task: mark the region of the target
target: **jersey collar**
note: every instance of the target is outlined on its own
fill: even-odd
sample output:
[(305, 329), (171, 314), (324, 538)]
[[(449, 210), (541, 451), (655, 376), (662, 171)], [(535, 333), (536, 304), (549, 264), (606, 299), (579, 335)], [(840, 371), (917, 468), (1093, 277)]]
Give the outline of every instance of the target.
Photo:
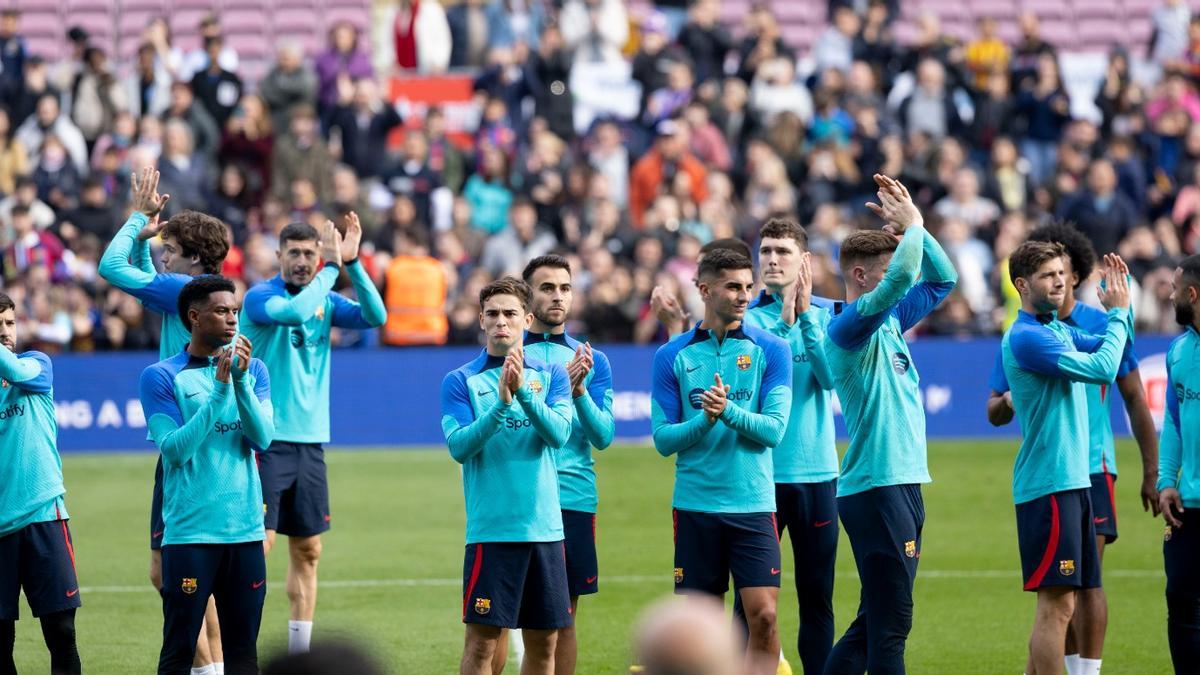
[(558, 344), (569, 348), (566, 331), (560, 334), (544, 333), (538, 333), (526, 331), (523, 344), (528, 345), (546, 342)]
[(1026, 321), (1033, 322), (1043, 325), (1051, 323), (1057, 319), (1057, 312), (1041, 313), (1035, 315), (1029, 313), (1024, 310), (1018, 310), (1018, 317)]
[[(694, 331), (694, 335), (690, 343), (694, 343), (706, 341), (710, 339), (715, 339), (711, 331), (700, 327), (702, 322), (697, 322)], [(743, 329), (745, 322), (743, 319), (738, 328), (727, 331), (725, 338), (727, 340), (731, 338), (738, 339), (749, 339)]]

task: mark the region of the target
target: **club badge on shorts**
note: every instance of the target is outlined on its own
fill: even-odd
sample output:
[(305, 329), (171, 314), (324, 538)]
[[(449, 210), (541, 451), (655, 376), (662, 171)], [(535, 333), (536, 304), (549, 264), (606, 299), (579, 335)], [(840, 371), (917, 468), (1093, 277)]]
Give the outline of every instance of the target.
[(910, 558), (916, 558), (916, 544), (915, 540), (905, 541), (905, 555)]
[(197, 578), (183, 578), (182, 581), (181, 588), (184, 593), (190, 595), (196, 593), (198, 587)]
[(738, 356), (736, 360), (736, 365), (739, 370), (744, 371), (749, 370), (752, 364), (752, 360), (750, 355), (743, 354)]
[(489, 613), (491, 608), (491, 601), (487, 598), (476, 598), (474, 607), (475, 612), (480, 615), (485, 615)]
[(684, 576), (684, 571), (682, 567), (674, 568), (674, 579), (675, 583), (682, 583)]
[(1173, 529), (1170, 525), (1166, 526), (1164, 531), (1163, 538), (1164, 542), (1168, 542), (1172, 539)]
[(1064, 576), (1070, 576), (1074, 574), (1076, 569), (1075, 561), (1073, 560), (1060, 560), (1059, 569), (1060, 574)]

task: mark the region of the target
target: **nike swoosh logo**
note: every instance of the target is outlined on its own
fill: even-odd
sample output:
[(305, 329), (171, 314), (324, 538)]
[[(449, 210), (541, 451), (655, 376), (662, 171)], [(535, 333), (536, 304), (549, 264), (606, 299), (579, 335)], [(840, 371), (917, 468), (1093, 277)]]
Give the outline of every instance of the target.
[(158, 538), (162, 536), (164, 532), (162, 531), (158, 531), (153, 533), (152, 534), (152, 538)]
[(1094, 524), (1101, 524), (1106, 522), (1110, 519), (1107, 517), (1100, 518), (1096, 517), (1098, 518), (1094, 518)]
[(830, 524), (833, 520), (824, 520), (826, 521), (813, 522), (813, 527), (817, 528), (821, 528), (826, 526)]
[(781, 570), (776, 568), (771, 568), (771, 573), (773, 576), (781, 574)]
[(689, 373), (693, 372), (697, 370), (702, 366), (694, 366), (696, 367), (687, 368), (685, 372)]
[(185, 399), (190, 399), (200, 394), (200, 392), (191, 392), (193, 393), (189, 393), (185, 394)]
[(476, 392), (477, 396), (481, 396), (480, 397), (488, 395), (492, 393), (490, 390), (485, 390), (483, 391), (478, 391)]
[(257, 582), (253, 582), (252, 585), (252, 589), (256, 590), (262, 587), (265, 583), (265, 578), (264, 580)]
[(587, 577), (586, 582), (587, 584), (591, 584), (595, 582), (596, 581), (598, 577), (597, 576)]
[(69, 591), (66, 592), (66, 597), (70, 598), (75, 596), (79, 593), (79, 589), (77, 587), (76, 589)]

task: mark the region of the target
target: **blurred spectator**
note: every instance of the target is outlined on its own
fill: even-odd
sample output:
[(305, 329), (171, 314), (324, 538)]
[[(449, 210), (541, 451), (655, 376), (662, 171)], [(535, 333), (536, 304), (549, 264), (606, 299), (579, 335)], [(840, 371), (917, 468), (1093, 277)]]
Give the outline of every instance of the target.
[[(341, 90), (348, 83), (375, 76), (368, 52), (361, 48), (361, 36), (359, 28), (348, 22), (343, 21), (335, 24), (329, 31), (329, 43), (326, 49), (318, 55), (314, 63), (319, 109), (323, 111), (330, 110), (339, 103)], [(279, 88), (272, 92), (277, 98), (272, 102), (272, 110), (286, 111), (299, 102), (313, 103), (313, 73), (302, 67), (302, 54), (297, 47), (293, 53), (285, 54), (281, 49), (276, 70), (280, 73), (274, 86)]]
[(441, 73), (448, 67), (452, 48), (450, 31), (445, 11), (438, 0), (399, 0), (394, 5), (388, 4), (378, 17), (373, 34), (377, 54), (382, 55), (375, 65), (375, 71), (388, 74), (397, 68), (403, 70), (415, 70), (425, 73)]
[(574, 59), (592, 62), (618, 62), (622, 60), (621, 50), (629, 37), (629, 24), (624, 3), (620, 0), (564, 0), (558, 22), (565, 46), (574, 53)]
[[(411, 131), (406, 134), (401, 155), (385, 168), (381, 176), (381, 181), (396, 198), (402, 195), (409, 197), (414, 203), (418, 220), (428, 227), (432, 225), (432, 197), (441, 185), (440, 178), (430, 166), (428, 142), (423, 133), (416, 131)], [(505, 162), (500, 178), (507, 182), (507, 165), (503, 155), (497, 151), (500, 161)], [(476, 180), (480, 174), (475, 174), (471, 179)], [(464, 196), (470, 188), (469, 182)]]
[(688, 20), (677, 36), (677, 42), (690, 57), (694, 65), (696, 82), (702, 84), (711, 79), (720, 78), (724, 75), (724, 63), (726, 55), (733, 47), (734, 43), (727, 29), (718, 22), (719, 6), (717, 0), (695, 0), (688, 11)]
[[(279, 46), (276, 53), (276, 61), (259, 85), (259, 93), (269, 109), (273, 128), (284, 129), (288, 127), (290, 112), (295, 105), (302, 104), (313, 105), (316, 101), (318, 81), (316, 73), (304, 64), (302, 48), (296, 42), (284, 41)], [(322, 59), (331, 60), (339, 58), (338, 53), (332, 49), (323, 53), (317, 62), (319, 69)], [(370, 65), (367, 61), (366, 74), (370, 74)], [(355, 51), (355, 54), (365, 59), (365, 55)], [(340, 30), (335, 26), (334, 31)]]
[(8, 112), (0, 107), (0, 194), (9, 195), (14, 191), (17, 178), (29, 173), (29, 155), (21, 141), (15, 138), (15, 130), (12, 126)]
[(429, 152), (429, 166), (431, 171), (439, 175), (443, 185), (455, 194), (460, 192), (465, 180), (466, 166), (466, 159), (462, 150), (447, 136), (445, 115), (440, 108), (435, 107), (428, 110), (425, 117), (425, 132), (427, 137)]
[(714, 124), (722, 131), (736, 163), (741, 159), (747, 142), (760, 129), (757, 115), (748, 114), (749, 91), (746, 85), (739, 79), (727, 78), (723, 84), (719, 101), (713, 115)]
[(508, 158), (497, 147), (485, 146), (481, 148), (480, 167), (467, 181), (464, 187), (463, 195), (471, 207), (471, 226), (490, 234), (495, 234), (505, 228), (510, 208), (513, 202), (513, 194), (509, 178)]
[(191, 86), (196, 99), (207, 110), (219, 127), (224, 127), (241, 97), (243, 86), (240, 78), (235, 73), (222, 68), (219, 56), (224, 44), (223, 38), (217, 35), (205, 38), (205, 49), (208, 59), (206, 68), (195, 73), (191, 81)]
[(868, 4), (862, 27), (855, 41), (854, 48), (854, 58), (860, 60), (879, 68), (885, 89), (890, 88), (891, 79), (898, 67), (899, 49), (894, 35), (888, 5), (882, 0), (872, 0)]
[(986, 89), (975, 91), (974, 114), (971, 124), (970, 138), (975, 147), (974, 158), (976, 162), (982, 164), (982, 158), (991, 151), (997, 138), (1003, 136), (1012, 136), (1017, 130), (1016, 118), (1017, 106), (1011, 95), (1008, 74), (997, 74), (987, 80)]
[(1064, 128), (1071, 118), (1069, 97), (1062, 85), (1057, 57), (1046, 52), (1038, 58), (1036, 80), (1032, 85), (1026, 84), (1018, 95), (1019, 111), (1023, 117), (1026, 130), (1021, 143), (1022, 154), (1029, 160), (1031, 177), (1037, 183), (1042, 183), (1049, 178), (1057, 161), (1057, 146), (1062, 137)]
[(708, 107), (700, 101), (689, 102), (682, 118), (689, 128), (690, 150), (703, 164), (723, 172), (729, 172), (732, 167), (732, 159), (728, 145), (722, 133), (711, 121)]
[(161, 175), (159, 189), (162, 194), (170, 194), (170, 199), (165, 208), (165, 213), (170, 216), (186, 209), (204, 211), (216, 177), (212, 166), (204, 156), (194, 151), (191, 131), (185, 123), (179, 120), (170, 120), (165, 125), (163, 150), (158, 163), (158, 169)]
[(11, 213), (13, 208), (17, 206), (25, 207), (29, 212), (37, 229), (42, 230), (51, 226), (57, 219), (53, 209), (38, 197), (37, 184), (30, 175), (21, 175), (15, 181), (14, 192), (0, 201), (0, 222), (5, 224), (4, 236), (0, 239), (0, 243), (6, 244), (11, 241)]
[(1000, 215), (1000, 209), (994, 201), (979, 195), (980, 189), (978, 175), (973, 168), (962, 168), (955, 174), (950, 193), (935, 204), (934, 213), (942, 219), (952, 219), (960, 221), (967, 226), (968, 232), (973, 233), (983, 227), (991, 225)]
[(1060, 215), (1062, 219), (1075, 224), (1077, 228), (1091, 239), (1098, 254), (1103, 255), (1117, 251), (1118, 244), (1140, 220), (1135, 208), (1129, 198), (1117, 190), (1117, 177), (1111, 162), (1105, 159), (1100, 159), (1091, 163), (1087, 176), (1087, 188), (1073, 200), (1068, 202)]
[(1025, 11), (1019, 17), (1018, 22), (1022, 37), (1014, 49), (1011, 65), (1013, 91), (1021, 91), (1031, 84), (1038, 76), (1039, 64), (1044, 56), (1058, 57), (1055, 48), (1042, 39), (1039, 20), (1036, 14), (1031, 11)]
[(973, 84), (977, 89), (986, 90), (992, 77), (1007, 79), (1010, 56), (1008, 47), (998, 36), (996, 18), (989, 16), (983, 16), (978, 20), (979, 36), (967, 46), (965, 54), (966, 65), (973, 76)]
[(124, 90), (109, 67), (106, 54), (103, 50), (90, 46), (84, 53), (84, 68), (75, 78), (72, 89), (72, 120), (79, 129), (90, 148), (106, 129), (111, 129), (115, 116), (128, 108)]
[(813, 45), (812, 57), (816, 62), (817, 69), (821, 72), (833, 69), (845, 72), (849, 70), (853, 57), (854, 40), (858, 35), (861, 27), (860, 18), (853, 8), (840, 4), (834, 11), (832, 25), (826, 27)]
[(1191, 10), (1183, 0), (1163, 0), (1163, 4), (1152, 12), (1151, 16), (1153, 29), (1150, 40), (1149, 52), (1150, 58), (1161, 66), (1181, 61), (1188, 47), (1188, 28), (1191, 18)]
[(166, 17), (160, 16), (151, 19), (148, 23), (142, 37), (145, 44), (151, 45), (155, 59), (155, 67), (165, 72), (171, 80), (180, 78), (180, 72), (183, 62), (183, 51), (172, 44), (172, 33)]
[(65, 149), (70, 160), (78, 172), (86, 171), (88, 157), (86, 141), (80, 131), (61, 110), (58, 97), (52, 93), (45, 93), (38, 99), (35, 114), (26, 120), (15, 132), (15, 137), (29, 154), (30, 164), (34, 164), (45, 139), (49, 136), (54, 136)]
[(59, 226), (60, 238), (70, 244), (77, 242), (81, 237), (91, 234), (106, 243), (111, 238), (119, 224), (120, 215), (110, 203), (102, 181), (99, 177), (90, 177), (82, 183), (78, 206), (65, 214)]
[(169, 107), (162, 117), (164, 122), (179, 120), (187, 124), (191, 132), (195, 151), (210, 160), (215, 159), (220, 145), (221, 131), (216, 121), (203, 105), (197, 105), (191, 85), (177, 81), (171, 85)]
[(555, 246), (557, 241), (552, 233), (538, 223), (536, 210), (532, 202), (524, 198), (518, 198), (513, 201), (508, 213), (509, 226), (491, 236), (485, 245), (479, 265), (495, 278), (506, 275), (519, 275), (526, 262), (536, 257), (549, 253)]
[(46, 281), (57, 280), (64, 276), (63, 259), (65, 250), (61, 241), (50, 232), (37, 229), (28, 208), (17, 204), (11, 209), (10, 218), (14, 235), (11, 243), (6, 247), (3, 262), (4, 279), (11, 281), (36, 269), (41, 270)]
[(1008, 137), (999, 137), (992, 144), (990, 171), (988, 171), (983, 193), (1005, 212), (1024, 211), (1031, 200), (1034, 186), (1027, 173), (1020, 165), (1020, 158), (1015, 143)]
[(243, 170), (246, 180), (246, 197), (250, 206), (258, 206), (271, 187), (272, 154), (274, 145), (274, 133), (272, 120), (269, 116), (267, 107), (263, 99), (256, 95), (247, 95), (242, 97), (226, 124), (218, 156), (222, 164), (227, 166), (234, 165)]
[(71, 160), (67, 149), (59, 138), (52, 134), (47, 134), (43, 141), (37, 163), (32, 175), (33, 179), (36, 184), (39, 198), (51, 206), (57, 214), (73, 207), (82, 182), (82, 173)]
[(688, 140), (686, 128), (679, 122), (672, 120), (665, 120), (656, 127), (657, 138), (653, 147), (634, 166), (631, 172), (629, 203), (630, 217), (635, 226), (641, 227), (645, 212), (662, 187), (672, 185), (678, 172), (685, 174), (690, 178), (689, 194), (693, 202), (698, 204), (707, 198), (706, 169), (687, 149)]
[(616, 122), (608, 121), (599, 124), (594, 128), (592, 145), (588, 156), (591, 166), (607, 179), (609, 187), (609, 199), (619, 207), (627, 206), (630, 169), (630, 154), (623, 140), (621, 128)]
[[(749, 105), (757, 119), (764, 126), (771, 126), (776, 116), (783, 112), (792, 112), (806, 125), (813, 119), (813, 103), (808, 88), (796, 80), (795, 65), (791, 59), (781, 56), (765, 62), (760, 66), (751, 86)], [(726, 80), (726, 87), (736, 87), (731, 80)]]
[(747, 32), (743, 39), (739, 48), (738, 69), (737, 76), (745, 82), (751, 82), (758, 68), (765, 62), (778, 56), (794, 61), (795, 53), (782, 38), (781, 30), (777, 19), (769, 4), (755, 4), (747, 16)]
[(276, 138), (272, 154), (272, 169), (271, 194), (286, 201), (293, 182), (301, 178), (309, 180), (314, 187), (321, 202), (327, 202), (331, 191), (331, 179), (333, 160), (328, 148), (319, 137), (316, 113), (311, 105), (299, 104), (292, 109), (288, 132)]
[(171, 80), (170, 74), (157, 57), (154, 46), (149, 43), (143, 43), (138, 50), (134, 72), (126, 76), (124, 96), (130, 113), (137, 117), (145, 115), (157, 116), (162, 114), (169, 108)]
[(901, 124), (907, 133), (922, 132), (937, 140), (949, 135), (957, 136), (961, 134), (964, 128), (964, 124), (947, 83), (945, 66), (934, 58), (927, 58), (918, 63), (916, 78), (916, 86), (911, 95), (904, 99), (896, 112)]
[(570, 78), (571, 57), (562, 40), (561, 31), (554, 25), (546, 27), (542, 34), (537, 50), (533, 55), (530, 67), (531, 86), (535, 104), (534, 113), (545, 120), (548, 126), (559, 138), (569, 139), (574, 137), (574, 102), (572, 94), (567, 84)]
[(463, 0), (447, 9), (446, 16), (450, 32), (451, 52), (449, 65), (453, 68), (478, 68), (485, 65), (488, 52), (495, 42), (492, 38), (492, 25), (498, 28), (505, 22), (503, 9), (498, 3), (487, 0)]
[(381, 343), (394, 346), (415, 345), (440, 345), (446, 343), (449, 329), (446, 313), (447, 285), (446, 274), (441, 262), (430, 255), (425, 232), (414, 229), (398, 230), (395, 235), (394, 254), (385, 273), (383, 297), (389, 315), (381, 333)]
[(19, 34), (18, 29), (20, 14), (18, 10), (10, 7), (0, 10), (0, 83), (0, 90), (7, 90), (22, 73), (28, 53), (25, 38)]
[[(211, 38), (221, 38), (222, 34), (217, 14), (211, 13), (202, 17), (199, 23), (199, 34), (202, 41), (201, 46), (184, 55), (175, 75), (177, 81), (190, 82), (194, 76), (210, 68), (210, 62), (213, 52), (209, 50)], [(238, 72), (239, 60), (236, 51), (222, 40), (219, 47), (214, 51), (217, 55), (217, 64), (221, 70), (233, 73)]]
[(368, 202), (366, 192), (363, 188), (354, 170), (350, 167), (343, 164), (339, 164), (334, 168), (332, 180), (332, 200), (335, 208), (341, 206), (358, 214), (364, 234), (364, 241), (370, 241), (375, 239), (379, 228), (375, 212)]
[(342, 158), (363, 178), (372, 178), (380, 176), (390, 132), (402, 123), (401, 117), (393, 106), (385, 104), (380, 98), (377, 86), (373, 80), (365, 78), (358, 80), (348, 87), (343, 84), (337, 105), (333, 108), (330, 118), (331, 127), (339, 130), (341, 134)]
[(690, 61), (686, 53), (677, 45), (671, 43), (668, 36), (668, 21), (665, 15), (660, 12), (653, 12), (641, 22), (641, 38), (639, 42), (639, 49), (632, 59), (632, 78), (642, 85), (642, 95), (639, 116), (644, 118), (646, 113), (646, 105), (652, 93), (667, 86), (669, 73), (674, 65), (680, 63), (690, 66)]
[(41, 57), (35, 54), (26, 59), (23, 77), (4, 90), (5, 102), (11, 113), (13, 126), (20, 127), (34, 114), (39, 100), (44, 94), (52, 94), (57, 98), (60, 94), (59, 90), (50, 85), (47, 65)]

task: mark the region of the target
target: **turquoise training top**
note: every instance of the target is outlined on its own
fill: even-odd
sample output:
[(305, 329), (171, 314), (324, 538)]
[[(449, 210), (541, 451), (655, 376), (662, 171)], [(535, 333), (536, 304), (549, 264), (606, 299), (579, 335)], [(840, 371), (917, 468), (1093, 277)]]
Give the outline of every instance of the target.
[[(566, 444), (555, 452), (560, 494), (560, 501), (562, 509), (594, 513), (598, 503), (592, 447), (603, 450), (611, 444), (615, 431), (612, 409), (613, 390), (610, 364), (607, 356), (598, 350), (593, 350), (594, 366), (585, 379), (586, 394), (572, 398), (574, 411), (572, 433)], [(556, 334), (527, 332), (524, 341), (526, 357), (541, 361), (566, 366), (582, 343), (566, 334)]]
[(0, 435), (0, 537), (4, 537), (34, 523), (69, 519), (64, 500), (65, 490), (60, 458), (57, 448), (57, 427), (53, 397), (53, 368), (48, 356), (38, 351), (28, 351), (17, 355), (0, 345)]
[[(652, 425), (655, 448), (664, 456), (676, 455), (676, 478), (672, 505), (677, 509), (717, 513), (758, 513), (775, 511), (775, 492), (771, 450), (784, 439), (791, 402), (792, 363), (789, 348), (780, 338), (760, 329), (744, 325), (728, 329), (723, 340), (699, 324), (657, 349), (653, 363), (652, 402)], [(727, 404), (720, 418), (710, 423), (702, 408), (701, 395), (714, 384), (717, 373), (730, 388)]]
[(1200, 337), (1191, 326), (1172, 342), (1167, 353), (1167, 366), (1168, 384), (1166, 392), (1166, 406), (1160, 438), (1158, 490), (1178, 488), (1185, 508), (1200, 508), (1200, 349)]

